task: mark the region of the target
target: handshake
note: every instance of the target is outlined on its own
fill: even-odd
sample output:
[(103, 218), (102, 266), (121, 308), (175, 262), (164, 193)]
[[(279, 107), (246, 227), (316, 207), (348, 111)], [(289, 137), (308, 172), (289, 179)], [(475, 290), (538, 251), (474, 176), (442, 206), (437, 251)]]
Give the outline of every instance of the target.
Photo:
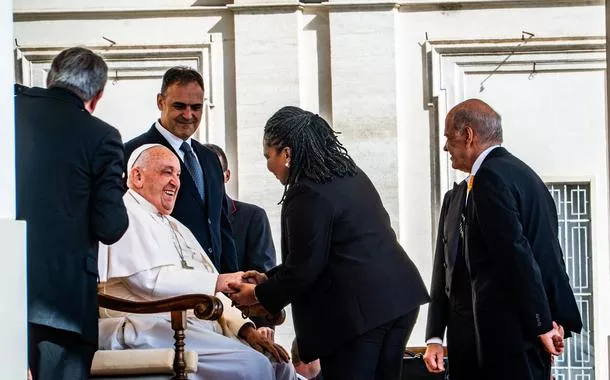
[(241, 271), (232, 273), (219, 274), (216, 286), (216, 292), (221, 292), (229, 295), (239, 291), (242, 284), (248, 284), (257, 285), (267, 281), (268, 279), (265, 274), (254, 270), (252, 270), (245, 272)]
[(277, 322), (273, 324), (279, 324), (283, 319), (283, 314), (271, 316), (267, 310), (259, 303), (255, 293), (255, 289), (256, 285), (266, 282), (268, 279), (266, 275), (254, 270), (244, 272), (238, 272), (223, 274), (219, 274), (216, 286), (216, 291), (224, 293), (233, 301), (233, 305), (237, 307), (241, 310), (244, 317), (253, 316), (258, 316), (267, 318), (271, 322)]

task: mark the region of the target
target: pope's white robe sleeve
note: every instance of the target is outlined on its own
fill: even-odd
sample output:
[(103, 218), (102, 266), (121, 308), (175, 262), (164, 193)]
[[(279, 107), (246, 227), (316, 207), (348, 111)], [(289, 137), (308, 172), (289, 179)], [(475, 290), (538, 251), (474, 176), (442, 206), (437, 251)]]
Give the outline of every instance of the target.
[(215, 294), (215, 291), (218, 274), (205, 272), (206, 271), (184, 269), (171, 265), (151, 269), (134, 274), (124, 279), (132, 291), (140, 296), (151, 299), (164, 298), (189, 294), (205, 294), (210, 295)]
[[(209, 295), (214, 294), (216, 281), (218, 274), (208, 273), (202, 271), (177, 268), (174, 266), (164, 266), (141, 272), (130, 276), (123, 279), (123, 282), (129, 287), (132, 292), (141, 297), (148, 299), (153, 299), (164, 298), (189, 294), (205, 294)], [(223, 304), (224, 310), (219, 322), (223, 330), (223, 335), (230, 337), (238, 337), (239, 330), (251, 320), (242, 318), (240, 310), (232, 306), (232, 301), (222, 293), (219, 292), (214, 295), (219, 298)]]

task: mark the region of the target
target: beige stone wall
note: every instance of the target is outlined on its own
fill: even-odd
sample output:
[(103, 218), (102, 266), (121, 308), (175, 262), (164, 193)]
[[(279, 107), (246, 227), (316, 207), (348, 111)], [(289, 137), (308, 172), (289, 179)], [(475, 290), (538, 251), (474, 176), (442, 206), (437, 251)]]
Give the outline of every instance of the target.
[[(610, 261), (608, 257), (608, 140), (605, 125), (604, 86), (604, 9), (601, 1), (541, 0), (518, 1), (489, 0), (456, 2), (425, 0), (396, 3), (367, 1), (332, 1), (319, 4), (302, 4), (292, 1), (239, 0), (232, 5), (223, 0), (124, 2), (120, 1), (16, 0), (14, 30), (23, 76), (33, 82), (42, 78), (51, 53), (61, 47), (79, 44), (91, 46), (106, 54), (123, 78), (107, 91), (102, 117), (111, 121), (128, 136), (147, 129), (158, 113), (153, 98), (164, 67), (178, 63), (199, 67), (206, 77), (207, 117), (198, 138), (225, 146), (234, 173), (228, 191), (240, 199), (262, 205), (269, 213), (279, 257), (279, 201), (283, 188), (267, 170), (262, 153), (262, 132), (266, 119), (282, 105), (297, 105), (321, 114), (341, 133), (341, 140), (378, 188), (402, 244), (429, 284), (432, 267), (433, 245), (439, 202), (444, 192), (462, 176), (449, 168), (446, 154), (442, 152), (442, 129), (446, 110), (466, 97), (479, 96), (493, 104), (504, 117), (507, 147), (529, 163), (548, 181), (589, 181), (592, 187), (593, 233), (592, 241), (597, 378), (608, 378), (606, 337), (610, 334), (610, 299), (604, 296), (610, 289)], [(423, 308), (410, 344), (422, 345), (427, 308)], [(280, 342), (288, 347), (293, 335), (290, 320), (277, 331)], [(522, 30), (535, 34), (535, 38), (522, 45)], [(480, 83), (492, 72), (483, 92), (479, 91)], [(127, 79), (134, 66), (140, 77)], [(533, 62), (537, 62), (537, 73), (530, 79)], [(500, 63), (514, 51), (519, 51), (504, 64)], [(105, 37), (117, 42), (111, 48)]]

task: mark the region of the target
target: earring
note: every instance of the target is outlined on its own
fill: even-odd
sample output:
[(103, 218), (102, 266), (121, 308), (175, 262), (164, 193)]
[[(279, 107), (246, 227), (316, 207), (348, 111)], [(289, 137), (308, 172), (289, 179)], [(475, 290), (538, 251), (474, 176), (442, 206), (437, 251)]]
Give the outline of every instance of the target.
[(287, 162), (285, 162), (285, 166), (286, 168), (290, 168), (290, 164), (287, 160)]

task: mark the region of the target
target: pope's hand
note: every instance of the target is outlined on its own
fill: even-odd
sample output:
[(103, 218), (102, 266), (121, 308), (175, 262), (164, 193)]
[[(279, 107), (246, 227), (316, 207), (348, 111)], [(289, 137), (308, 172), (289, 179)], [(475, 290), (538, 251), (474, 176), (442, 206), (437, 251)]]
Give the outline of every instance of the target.
[(242, 277), (245, 272), (239, 272), (220, 274), (218, 276), (216, 286), (216, 292), (230, 293), (231, 291), (228, 285), (231, 282), (242, 282)]

